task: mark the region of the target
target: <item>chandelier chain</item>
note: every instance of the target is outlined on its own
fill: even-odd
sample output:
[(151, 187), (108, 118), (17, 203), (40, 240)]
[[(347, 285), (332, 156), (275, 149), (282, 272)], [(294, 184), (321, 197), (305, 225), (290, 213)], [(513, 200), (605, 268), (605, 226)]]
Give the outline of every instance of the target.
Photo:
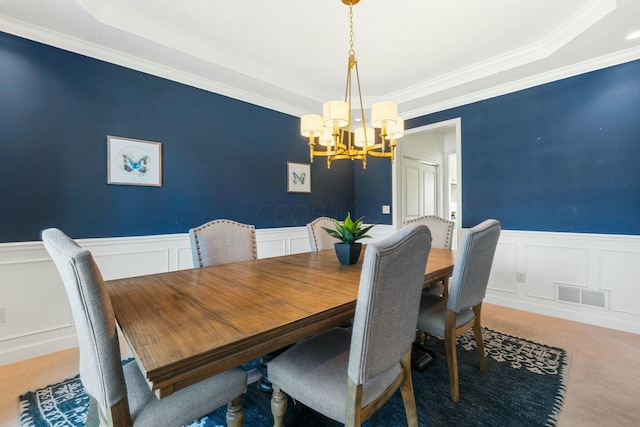
[(349, 6), (349, 20), (350, 34), (349, 32), (350, 38), (350, 46), (349, 55), (353, 55), (355, 54), (354, 47), (354, 41), (353, 20), (353, 6), (352, 2)]

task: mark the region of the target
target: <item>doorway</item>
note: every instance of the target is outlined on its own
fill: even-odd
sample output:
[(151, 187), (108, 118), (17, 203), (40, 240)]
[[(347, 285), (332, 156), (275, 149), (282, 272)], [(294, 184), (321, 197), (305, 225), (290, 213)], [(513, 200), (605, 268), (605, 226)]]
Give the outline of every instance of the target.
[(426, 215), (439, 215), (439, 199), (438, 195), (439, 191), (438, 178), (438, 165), (427, 160), (412, 157), (405, 155), (402, 156), (401, 167), (402, 182), (400, 186), (402, 193), (401, 197), (402, 201), (401, 224), (404, 225), (410, 221)]
[[(411, 213), (415, 213), (425, 201), (420, 199), (420, 194), (424, 194), (415, 182), (425, 181), (421, 179), (414, 180), (413, 188), (408, 188), (406, 181), (406, 170), (413, 168), (409, 174), (416, 178), (418, 171), (414, 162), (418, 161), (431, 166), (435, 169), (435, 192), (432, 193), (434, 198), (432, 213), (424, 213), (424, 215), (434, 214), (441, 217), (454, 220), (456, 224), (455, 229), (454, 246), (461, 236), (462, 201), (461, 152), (461, 119), (457, 118), (408, 130), (403, 138), (399, 140), (396, 149), (396, 160), (392, 168), (392, 209), (393, 215), (392, 222), (395, 230), (402, 227), (407, 219), (411, 219)], [(410, 208), (414, 211), (409, 213), (406, 208)]]

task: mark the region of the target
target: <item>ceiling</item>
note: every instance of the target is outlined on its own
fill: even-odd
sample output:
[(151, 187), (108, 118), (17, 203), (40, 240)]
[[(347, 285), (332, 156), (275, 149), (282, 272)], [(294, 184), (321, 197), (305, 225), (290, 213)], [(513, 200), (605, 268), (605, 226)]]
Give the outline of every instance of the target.
[[(0, 30), (23, 37), (294, 115), (320, 112), (324, 101), (344, 98), (349, 40), (348, 8), (339, 0), (257, 0), (246, 2), (227, 0), (0, 0)], [(355, 49), (365, 107), (376, 101), (385, 100), (398, 102), (400, 116), (410, 118), (640, 58), (640, 39), (627, 40), (626, 36), (640, 29), (640, 0), (363, 0), (353, 7)]]

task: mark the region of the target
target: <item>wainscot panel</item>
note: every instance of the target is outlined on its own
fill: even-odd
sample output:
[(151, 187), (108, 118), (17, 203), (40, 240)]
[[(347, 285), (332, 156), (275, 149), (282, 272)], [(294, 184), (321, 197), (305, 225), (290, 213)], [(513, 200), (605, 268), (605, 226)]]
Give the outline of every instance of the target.
[[(58, 272), (41, 242), (0, 243), (0, 309), (5, 311), (5, 321), (0, 323), (0, 365), (6, 364), (77, 346), (77, 339), (67, 298)], [(193, 264), (188, 234), (93, 239), (78, 239), (78, 243), (92, 252), (105, 280), (192, 268)], [(306, 227), (291, 227), (290, 228), (258, 229), (256, 235), (259, 257), (263, 258), (310, 250)]]
[[(640, 236), (600, 235), (513, 231), (503, 230), (498, 246), (485, 302), (640, 334), (640, 310), (636, 303), (640, 298), (640, 288), (636, 284), (636, 278), (640, 276)], [(0, 365), (6, 364), (75, 346), (77, 342), (66, 295), (58, 274), (41, 242), (0, 244), (0, 309), (6, 313), (5, 321), (0, 323)], [(106, 280), (193, 267), (188, 234), (153, 236), (78, 240), (79, 244), (92, 251)], [(305, 226), (256, 230), (258, 256), (262, 258), (309, 251), (308, 235)], [(371, 230), (372, 238), (363, 242), (372, 243), (393, 234), (393, 226), (378, 225)]]
[(604, 327), (640, 334), (640, 287), (636, 284), (640, 273), (640, 236), (536, 232), (503, 230), (499, 242), (485, 301), (490, 303)]

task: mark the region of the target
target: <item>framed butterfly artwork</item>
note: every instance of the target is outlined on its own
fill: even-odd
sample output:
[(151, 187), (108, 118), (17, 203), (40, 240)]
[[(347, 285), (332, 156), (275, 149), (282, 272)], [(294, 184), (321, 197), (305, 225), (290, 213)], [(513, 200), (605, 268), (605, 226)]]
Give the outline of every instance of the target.
[(311, 168), (309, 163), (301, 163), (287, 162), (287, 192), (300, 193), (311, 193)]
[(151, 186), (162, 186), (162, 144), (158, 142), (147, 141), (113, 136), (108, 136), (108, 184)]

